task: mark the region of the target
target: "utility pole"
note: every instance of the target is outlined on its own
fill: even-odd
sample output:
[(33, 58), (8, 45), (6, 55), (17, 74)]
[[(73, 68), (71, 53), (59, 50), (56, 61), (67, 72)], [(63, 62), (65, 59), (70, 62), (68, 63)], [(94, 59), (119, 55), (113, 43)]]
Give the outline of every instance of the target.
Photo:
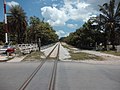
[(6, 2), (7, 1), (3, 0), (4, 6), (4, 18), (5, 30), (5, 43), (8, 43), (8, 30), (7, 23), (7, 19), (6, 6)]

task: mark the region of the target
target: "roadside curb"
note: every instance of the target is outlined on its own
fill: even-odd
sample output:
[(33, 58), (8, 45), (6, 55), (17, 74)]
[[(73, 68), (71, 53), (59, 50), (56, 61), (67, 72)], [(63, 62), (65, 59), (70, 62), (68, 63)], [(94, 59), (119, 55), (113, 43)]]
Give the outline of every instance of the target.
[(4, 62), (9, 60), (7, 56), (4, 56), (0, 55), (0, 62)]

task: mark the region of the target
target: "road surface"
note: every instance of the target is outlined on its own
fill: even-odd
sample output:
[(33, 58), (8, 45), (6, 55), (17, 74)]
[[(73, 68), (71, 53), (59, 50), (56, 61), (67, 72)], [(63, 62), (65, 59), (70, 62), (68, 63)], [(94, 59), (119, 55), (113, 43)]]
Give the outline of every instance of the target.
[[(57, 73), (56, 77), (55, 90), (120, 90), (120, 65), (102, 65), (96, 64), (98, 65), (92, 64), (81, 63), (71, 62), (63, 62), (59, 61), (58, 64)], [(0, 63), (0, 90), (18, 90), (23, 83), (33, 71), (39, 64), (40, 62), (24, 62), (20, 63)], [(52, 68), (53, 61), (47, 61), (40, 70), (29, 84), (26, 89), (27, 90), (48, 90), (48, 87), (47, 87), (50, 80), (51, 70), (51, 66)]]

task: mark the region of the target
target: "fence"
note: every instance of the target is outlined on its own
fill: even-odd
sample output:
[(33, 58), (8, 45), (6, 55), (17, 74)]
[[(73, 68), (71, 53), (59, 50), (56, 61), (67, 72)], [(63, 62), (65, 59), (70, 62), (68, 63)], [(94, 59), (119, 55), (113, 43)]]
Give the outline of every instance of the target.
[(36, 44), (18, 44), (18, 47), (21, 52), (21, 53), (26, 54), (33, 52), (31, 51), (35, 51), (39, 50), (38, 45)]

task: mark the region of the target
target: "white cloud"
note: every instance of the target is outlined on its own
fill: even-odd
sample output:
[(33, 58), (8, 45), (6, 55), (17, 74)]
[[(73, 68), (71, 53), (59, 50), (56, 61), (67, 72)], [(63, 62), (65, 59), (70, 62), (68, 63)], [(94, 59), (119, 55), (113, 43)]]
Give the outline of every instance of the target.
[(64, 34), (66, 33), (62, 30), (58, 30), (60, 31), (56, 31), (57, 36), (58, 35)]
[(47, 22), (49, 22), (52, 26), (56, 26), (65, 25), (65, 23), (68, 19), (68, 18), (64, 11), (60, 10), (55, 7), (51, 7), (48, 6), (41, 8), (42, 14), (47, 20)]
[(64, 37), (70, 35), (62, 30), (58, 30), (57, 32), (56, 30), (56, 34), (60, 37)]
[(63, 36), (65, 37), (69, 36), (69, 33), (66, 34), (66, 35)]
[(83, 7), (83, 9), (89, 6), (90, 4), (83, 2), (81, 3), (80, 1), (77, 5), (78, 10), (79, 9), (82, 9)]
[(74, 4), (76, 5), (76, 8), (73, 7), (73, 8), (68, 11), (70, 16), (70, 19), (75, 20), (80, 20), (84, 21), (84, 22), (88, 20), (92, 14), (97, 14), (98, 12), (93, 9), (90, 4), (83, 2), (78, 3)]
[(78, 25), (76, 24), (67, 24), (67, 27), (72, 28), (77, 28)]
[(20, 5), (18, 4), (20, 3), (13, 1), (9, 2), (6, 3), (6, 4), (11, 7), (12, 6)]
[(47, 21), (48, 22), (53, 26), (59, 26), (66, 25), (66, 22), (69, 20), (74, 20), (76, 21), (81, 20), (85, 22), (86, 21), (94, 14), (95, 15), (99, 13), (95, 10), (94, 9), (91, 5), (91, 4), (83, 2), (79, 2), (79, 0), (73, 1), (75, 0), (71, 1), (73, 0), (64, 0), (64, 4), (63, 6), (58, 8), (56, 6), (58, 5), (54, 4), (53, 4), (52, 8), (51, 6), (46, 6), (42, 8), (41, 7), (42, 15)]

